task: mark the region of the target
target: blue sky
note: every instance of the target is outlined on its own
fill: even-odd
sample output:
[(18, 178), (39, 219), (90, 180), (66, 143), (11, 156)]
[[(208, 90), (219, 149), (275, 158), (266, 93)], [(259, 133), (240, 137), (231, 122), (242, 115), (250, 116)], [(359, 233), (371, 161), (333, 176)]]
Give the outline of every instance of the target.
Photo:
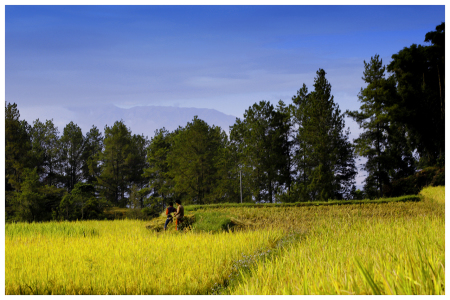
[(112, 104), (125, 108), (144, 105), (154, 105), (211, 108), (240, 118), (249, 106), (261, 100), (291, 102), (291, 98), (304, 83), (311, 88), (317, 70), (323, 67), (332, 86), (332, 92), (342, 111), (358, 109), (357, 95), (362, 86), (363, 61), (378, 53), (386, 65), (393, 54), (414, 43), (423, 45), (424, 35), (445, 20), (445, 7), (441, 6), (5, 6), (5, 74), (6, 102), (17, 102), (22, 115), (30, 122), (45, 111), (61, 116), (67, 107), (88, 107), (94, 105)]
[[(327, 78), (332, 86), (332, 93), (342, 112), (359, 108), (357, 95), (364, 84), (362, 79), (364, 63), (377, 53), (387, 65), (392, 55), (412, 44), (424, 44), (424, 35), (445, 20), (445, 6), (298, 6), (5, 6), (5, 101), (17, 103), (22, 118), (28, 121), (52, 119), (61, 132), (70, 121), (78, 120), (79, 124), (94, 124), (98, 119), (88, 111), (94, 106), (114, 105), (123, 108), (148, 105), (210, 108), (241, 118), (248, 107), (263, 99), (275, 104), (280, 99), (289, 104), (293, 95), (305, 83), (311, 91), (316, 72), (320, 67), (327, 72)], [(347, 118), (345, 123), (351, 130), (351, 139), (357, 138), (360, 130), (356, 123)], [(365, 173), (360, 171), (356, 185), (361, 188)], [(96, 125), (102, 130), (104, 124)]]

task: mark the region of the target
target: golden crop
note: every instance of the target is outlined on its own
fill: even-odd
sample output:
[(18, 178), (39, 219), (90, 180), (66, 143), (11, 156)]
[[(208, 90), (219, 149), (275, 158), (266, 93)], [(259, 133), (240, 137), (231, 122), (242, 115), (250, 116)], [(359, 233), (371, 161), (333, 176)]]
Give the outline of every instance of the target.
[[(144, 228), (145, 222), (126, 220), (121, 221), (94, 221), (74, 222), (74, 226), (82, 225), (97, 230), (99, 235), (88, 236), (48, 235), (39, 233), (35, 235), (26, 235), (11, 237), (7, 232), (5, 243), (5, 294), (198, 294), (207, 293), (217, 283), (221, 283), (230, 274), (232, 263), (244, 255), (249, 255), (268, 247), (282, 236), (277, 231), (262, 231), (213, 234), (174, 234), (154, 233)], [(32, 224), (37, 228), (43, 224)], [(61, 226), (58, 222), (53, 226)]]
[(236, 288), (228, 292), (234, 294), (431, 294), (443, 294), (445, 282), (445, 251), (444, 220), (434, 217), (425, 216), (412, 219), (402, 217), (394, 219), (362, 219), (350, 217), (325, 218), (316, 222), (306, 237), (292, 247), (284, 250), (276, 260), (269, 260), (253, 267), (249, 276), (244, 277)]
[[(209, 294), (219, 285), (223, 285), (221, 292), (228, 294), (445, 294), (445, 281), (444, 188), (429, 188), (422, 192), (423, 201), (390, 203), (323, 206), (253, 208), (248, 207), (216, 208), (209, 211), (219, 211), (231, 217), (251, 223), (250, 230), (216, 234), (187, 232), (183, 233), (163, 232), (159, 233), (146, 229), (146, 222), (130, 220), (69, 222), (33, 224), (6, 224), (5, 237), (5, 294)], [(265, 258), (250, 261), (250, 269), (241, 273), (235, 267), (251, 256), (274, 247), (278, 249)], [(293, 232), (299, 233), (294, 243), (280, 245), (276, 242)], [(228, 280), (233, 273), (235, 280)]]
[(425, 199), (418, 203), (393, 203), (381, 205), (354, 207), (350, 206), (317, 208), (313, 211), (297, 211), (298, 218), (293, 218), (291, 223), (301, 227), (303, 219), (309, 231), (306, 236), (292, 247), (286, 249), (276, 258), (256, 265), (232, 287), (226, 292), (232, 294), (422, 294), (445, 294), (445, 242), (444, 187), (426, 189), (421, 194)]

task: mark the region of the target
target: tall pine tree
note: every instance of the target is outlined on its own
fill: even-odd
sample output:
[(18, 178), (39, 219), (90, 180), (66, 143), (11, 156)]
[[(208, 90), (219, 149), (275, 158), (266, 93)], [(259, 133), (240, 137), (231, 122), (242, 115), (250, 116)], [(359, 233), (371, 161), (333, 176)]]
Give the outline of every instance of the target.
[(122, 207), (126, 207), (128, 199), (125, 197), (129, 191), (129, 185), (128, 178), (130, 175), (130, 169), (127, 163), (127, 159), (131, 152), (133, 146), (131, 132), (122, 121), (116, 121), (112, 127), (105, 126), (104, 151), (99, 156), (99, 160), (101, 167), (101, 173), (97, 178), (97, 183), (100, 189), (100, 194), (104, 197), (111, 203)]
[(366, 88), (361, 88), (358, 98), (361, 103), (360, 111), (347, 111), (348, 115), (354, 119), (363, 130), (359, 137), (354, 141), (356, 150), (359, 155), (368, 159), (363, 168), (367, 173), (364, 189), (366, 194), (369, 198), (382, 197), (383, 195), (384, 186), (389, 185), (392, 178), (396, 178), (411, 175), (414, 171), (414, 160), (411, 149), (406, 138), (405, 126), (395, 121), (393, 114), (398, 101), (395, 82), (393, 77), (385, 78), (385, 71), (386, 69), (378, 55), (374, 55), (368, 63), (364, 61), (364, 75), (362, 78), (367, 84)]
[(31, 135), (32, 149), (30, 154), (33, 158), (39, 176), (44, 183), (48, 185), (53, 185), (59, 187), (62, 185), (61, 180), (63, 172), (61, 162), (61, 148), (58, 128), (54, 125), (53, 120), (46, 120), (44, 124), (38, 119), (33, 122), (33, 126), (31, 129)]
[(169, 176), (173, 178), (174, 184), (174, 190), (178, 197), (182, 198), (184, 202), (189, 203), (203, 204), (216, 202), (215, 191), (219, 179), (218, 166), (220, 159), (220, 149), (225, 146), (227, 137), (220, 127), (210, 126), (204, 121), (196, 117), (173, 137), (173, 146), (167, 157), (169, 168)]
[(239, 163), (243, 176), (243, 182), (244, 190), (250, 192), (252, 200), (270, 202), (275, 201), (275, 195), (289, 189), (290, 187), (290, 154), (289, 133), (291, 126), (289, 119), (289, 112), (284, 103), (280, 102), (276, 108), (267, 101), (260, 101), (247, 109), (244, 114), (244, 120), (237, 119), (235, 124), (231, 128), (230, 138), (239, 155)]
[(82, 156), (86, 142), (80, 127), (72, 122), (68, 123), (63, 130), (63, 134), (60, 139), (61, 154), (61, 162), (64, 173), (63, 176), (63, 180), (65, 184), (66, 189), (70, 192), (74, 188), (75, 184), (79, 182), (82, 178), (82, 171), (83, 163)]
[(401, 50), (396, 54), (392, 55), (392, 62), (387, 66), (388, 71), (392, 72), (396, 83), (399, 99), (391, 108), (390, 113), (397, 122), (405, 125), (409, 142), (417, 149), (422, 167), (435, 165), (439, 162), (443, 166), (445, 151), (445, 22), (436, 27), (436, 31), (428, 32), (425, 37), (425, 41), (432, 43), (427, 46), (418, 45), (414, 44)]
[(169, 171), (169, 167), (167, 157), (172, 148), (173, 140), (172, 138), (175, 133), (169, 133), (164, 127), (155, 131), (155, 135), (151, 139), (148, 147), (147, 148), (147, 157), (148, 167), (144, 171), (144, 175), (147, 179), (149, 183), (148, 189), (149, 189), (148, 193), (151, 193), (154, 198), (160, 198), (158, 202), (166, 202), (166, 199), (170, 199), (174, 197), (173, 184), (173, 177), (170, 176)]
[(331, 93), (331, 85), (325, 77), (326, 73), (323, 69), (318, 69), (314, 84), (314, 91), (308, 94), (305, 84), (294, 99), (294, 113), (298, 129), (296, 138), (297, 144), (296, 160), (300, 164), (296, 167), (300, 170), (294, 194), (307, 198), (298, 200), (323, 200), (348, 198), (356, 173), (353, 149), (348, 137), (349, 130), (345, 131), (344, 113), (342, 114)]

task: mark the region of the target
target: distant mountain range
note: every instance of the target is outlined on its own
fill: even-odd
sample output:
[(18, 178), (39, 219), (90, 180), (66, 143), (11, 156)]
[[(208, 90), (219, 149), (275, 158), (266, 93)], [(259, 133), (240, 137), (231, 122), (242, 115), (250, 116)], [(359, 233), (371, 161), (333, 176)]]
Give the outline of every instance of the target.
[(218, 111), (213, 109), (160, 106), (142, 106), (126, 109), (117, 107), (113, 105), (107, 105), (105, 106), (97, 106), (78, 108), (67, 108), (73, 115), (72, 121), (82, 128), (83, 133), (89, 131), (93, 124), (103, 132), (105, 125), (112, 126), (115, 121), (123, 120), (126, 126), (130, 128), (133, 134), (144, 134), (144, 136), (153, 137), (155, 130), (164, 127), (169, 131), (173, 131), (180, 126), (184, 127), (188, 122), (192, 121), (195, 115), (206, 122), (211, 126), (213, 125), (221, 127), (229, 135), (229, 126), (232, 126), (236, 120), (236, 116), (227, 115)]

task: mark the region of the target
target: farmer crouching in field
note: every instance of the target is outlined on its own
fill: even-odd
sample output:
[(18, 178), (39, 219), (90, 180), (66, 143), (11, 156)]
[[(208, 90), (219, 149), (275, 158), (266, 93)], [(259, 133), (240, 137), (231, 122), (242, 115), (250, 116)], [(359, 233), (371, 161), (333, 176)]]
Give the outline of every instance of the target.
[(166, 221), (164, 225), (164, 231), (166, 231), (167, 227), (168, 224), (173, 221), (172, 215), (170, 215), (174, 212), (176, 212), (176, 210), (173, 206), (173, 202), (169, 202), (169, 206), (166, 210), (166, 213), (167, 217)]
[(177, 210), (174, 216), (176, 219), (176, 230), (178, 230), (178, 225), (183, 221), (184, 213), (184, 208), (181, 204), (181, 202), (180, 200), (176, 200), (175, 202), (177, 205)]

